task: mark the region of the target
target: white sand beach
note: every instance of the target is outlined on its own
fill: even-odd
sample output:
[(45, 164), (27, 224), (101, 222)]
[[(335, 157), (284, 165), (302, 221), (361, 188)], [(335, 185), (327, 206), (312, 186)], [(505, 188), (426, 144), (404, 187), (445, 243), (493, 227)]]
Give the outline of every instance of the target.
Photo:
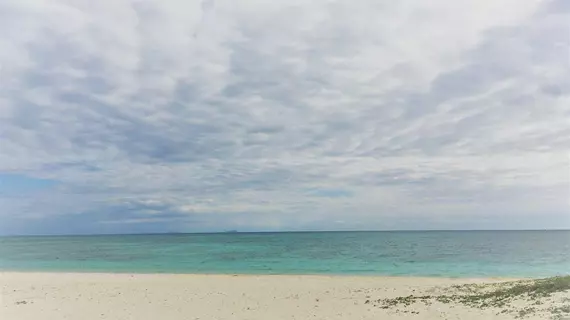
[[(482, 283), (506, 281), (498, 279), (457, 279), (397, 277), (309, 276), (285, 276), (133, 274), (41, 273), (22, 273), (0, 272), (1, 299), (0, 320), (54, 319), (135, 319), (139, 320), (170, 319), (174, 320), (247, 319), (253, 320), (292, 319), (459, 319), (514, 319), (512, 314), (497, 314), (499, 310), (491, 309), (481, 310), (459, 305), (436, 302), (430, 305), (415, 303), (409, 307), (384, 309), (374, 303), (379, 299), (401, 296), (430, 294), (447, 290), (448, 286), (469, 283)], [(527, 319), (544, 319), (544, 315), (532, 315)]]

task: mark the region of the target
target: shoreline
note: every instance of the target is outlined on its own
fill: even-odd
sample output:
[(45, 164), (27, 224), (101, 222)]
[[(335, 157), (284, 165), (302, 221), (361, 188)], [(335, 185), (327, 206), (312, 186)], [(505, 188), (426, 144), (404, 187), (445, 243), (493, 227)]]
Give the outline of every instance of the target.
[(411, 275), (367, 274), (321, 274), (299, 273), (276, 273), (272, 274), (266, 273), (206, 273), (184, 272), (177, 273), (175, 272), (149, 272), (127, 271), (123, 272), (111, 271), (85, 271), (51, 270), (47, 271), (29, 270), (6, 270), (0, 269), (0, 275), (5, 274), (31, 274), (50, 275), (48, 274), (59, 275), (65, 274), (74, 275), (120, 275), (155, 276), (181, 276), (228, 277), (295, 277), (350, 278), (375, 278), (398, 279), (436, 279), (459, 280), (489, 280), (508, 281), (531, 280), (558, 276), (554, 275), (541, 277), (507, 276), (458, 276), (436, 275)]

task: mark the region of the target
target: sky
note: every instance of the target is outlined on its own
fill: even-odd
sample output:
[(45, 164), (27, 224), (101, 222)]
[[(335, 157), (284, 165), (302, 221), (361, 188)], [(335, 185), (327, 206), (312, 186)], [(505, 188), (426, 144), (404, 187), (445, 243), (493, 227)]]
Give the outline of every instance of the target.
[(68, 234), (166, 232), (338, 230), (495, 229), (570, 228), (570, 1), (564, 0), (310, 0), (100, 0), (4, 0), (0, 2), (0, 234)]

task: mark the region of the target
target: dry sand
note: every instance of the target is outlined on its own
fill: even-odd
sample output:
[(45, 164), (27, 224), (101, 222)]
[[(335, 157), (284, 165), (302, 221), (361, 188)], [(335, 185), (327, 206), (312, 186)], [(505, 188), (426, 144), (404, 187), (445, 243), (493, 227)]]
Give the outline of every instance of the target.
[[(366, 302), (368, 300), (434, 292), (450, 285), (502, 281), (498, 279), (465, 279), (329, 276), (296, 276), (200, 275), (49, 273), (0, 273), (1, 299), (0, 320), (53, 319), (130, 319), (145, 320), (166, 319), (181, 320), (248, 319), (252, 320), (303, 319), (375, 319), (514, 319), (512, 315), (497, 315), (497, 310), (478, 310), (463, 306), (435, 303), (430, 306), (417, 304), (403, 310), (383, 309)], [(537, 316), (529, 319), (542, 319)]]

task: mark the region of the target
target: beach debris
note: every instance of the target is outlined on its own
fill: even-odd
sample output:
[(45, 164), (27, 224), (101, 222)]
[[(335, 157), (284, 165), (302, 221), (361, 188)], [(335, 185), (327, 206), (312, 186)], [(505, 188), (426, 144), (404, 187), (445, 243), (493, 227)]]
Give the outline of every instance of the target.
[(27, 301), (23, 300), (22, 301), (18, 301), (14, 304), (19, 305), (24, 304), (24, 305), (28, 303)]
[[(401, 307), (405, 308), (417, 303), (430, 305), (436, 302), (447, 304), (461, 305), (479, 309), (488, 309), (493, 308), (498, 310), (498, 314), (512, 314), (518, 318), (524, 318), (534, 314), (549, 315), (555, 320), (561, 320), (570, 318), (570, 305), (568, 304), (570, 295), (570, 276), (560, 276), (542, 279), (513, 281), (485, 284), (470, 284), (454, 286), (443, 288), (443, 294), (417, 295), (411, 295), (385, 299), (371, 300), (366, 300), (365, 304), (373, 303), (377, 307), (384, 309), (389, 309)], [(554, 298), (559, 298), (558, 304), (545, 308), (545, 301), (553, 302)], [(398, 309), (397, 311), (406, 312)]]

